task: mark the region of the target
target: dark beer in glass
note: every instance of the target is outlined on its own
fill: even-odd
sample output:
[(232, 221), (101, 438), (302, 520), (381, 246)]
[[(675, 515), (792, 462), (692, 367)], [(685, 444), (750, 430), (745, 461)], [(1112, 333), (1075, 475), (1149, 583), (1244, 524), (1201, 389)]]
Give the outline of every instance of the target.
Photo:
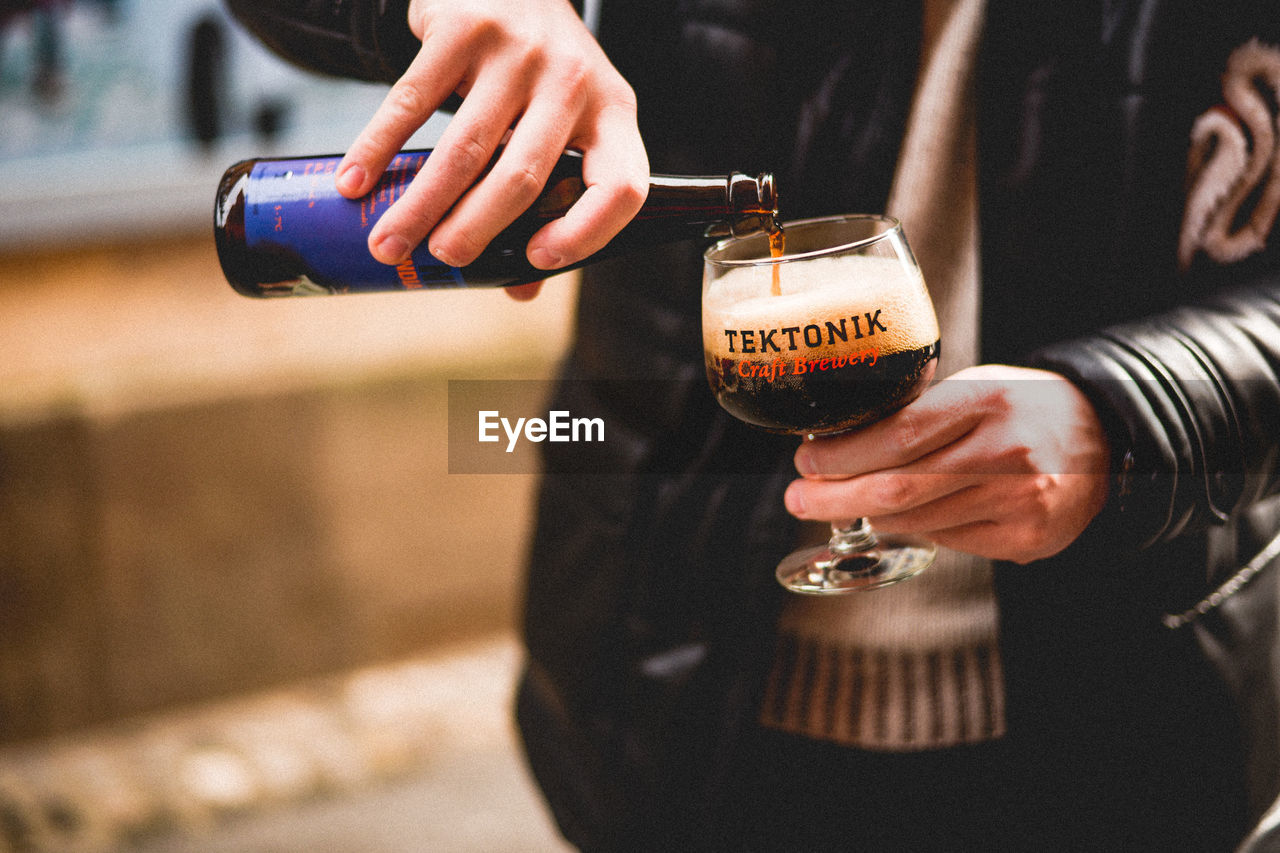
[[(784, 224), (782, 241), (766, 233), (720, 242), (705, 253), (703, 301), (704, 355), (709, 383), (720, 405), (739, 419), (769, 431), (796, 434), (811, 440), (874, 423), (914, 400), (934, 377), (941, 341), (935, 312), (920, 272), (896, 220), (879, 216), (840, 216)], [(930, 543), (912, 538), (877, 537), (863, 519), (850, 524), (833, 525), (833, 538), (827, 545), (789, 556), (779, 567), (779, 581), (794, 591), (821, 594), (881, 587), (913, 575), (931, 563), (937, 549)]]

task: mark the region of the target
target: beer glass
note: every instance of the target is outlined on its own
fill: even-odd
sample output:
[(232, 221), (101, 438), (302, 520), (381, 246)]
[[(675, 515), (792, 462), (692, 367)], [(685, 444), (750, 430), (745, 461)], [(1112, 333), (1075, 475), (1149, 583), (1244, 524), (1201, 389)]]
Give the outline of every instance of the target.
[[(937, 319), (924, 281), (897, 219), (875, 215), (846, 215), (783, 223), (781, 232), (723, 240), (705, 251), (703, 283), (703, 338), (707, 375), (719, 404), (735, 417), (767, 431), (799, 435), (809, 442), (876, 422), (915, 399), (929, 383), (936, 371), (940, 343)], [(833, 525), (828, 543), (791, 554), (777, 568), (778, 581), (795, 592), (817, 594), (842, 593), (883, 587), (916, 574), (934, 561), (936, 546), (912, 536), (878, 536), (865, 519)]]

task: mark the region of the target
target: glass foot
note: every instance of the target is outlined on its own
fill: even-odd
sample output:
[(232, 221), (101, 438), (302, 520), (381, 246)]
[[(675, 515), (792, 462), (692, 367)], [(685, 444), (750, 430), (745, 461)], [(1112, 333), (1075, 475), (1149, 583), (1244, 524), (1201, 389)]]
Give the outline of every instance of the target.
[(791, 591), (806, 594), (836, 594), (876, 589), (896, 583), (917, 574), (932, 563), (936, 555), (936, 546), (926, 540), (915, 537), (877, 534), (872, 545), (860, 550), (833, 549), (829, 544), (794, 552), (781, 562), (776, 573), (780, 583)]

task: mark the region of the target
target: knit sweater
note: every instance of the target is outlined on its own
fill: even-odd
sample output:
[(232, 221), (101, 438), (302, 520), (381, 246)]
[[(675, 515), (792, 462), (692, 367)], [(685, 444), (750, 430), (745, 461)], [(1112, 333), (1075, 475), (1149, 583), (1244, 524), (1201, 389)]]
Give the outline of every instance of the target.
[[(842, 596), (791, 596), (782, 615), (777, 649), (762, 710), (762, 724), (812, 737), (872, 750), (923, 750), (994, 739), (1004, 733), (1004, 699), (991, 564), (986, 560), (941, 548), (936, 562), (917, 577), (885, 588)], [(939, 377), (976, 363), (979, 295), (973, 69), (985, 0), (926, 0), (921, 72), (887, 210), (902, 221), (907, 238), (924, 272), (939, 318), (943, 342)]]

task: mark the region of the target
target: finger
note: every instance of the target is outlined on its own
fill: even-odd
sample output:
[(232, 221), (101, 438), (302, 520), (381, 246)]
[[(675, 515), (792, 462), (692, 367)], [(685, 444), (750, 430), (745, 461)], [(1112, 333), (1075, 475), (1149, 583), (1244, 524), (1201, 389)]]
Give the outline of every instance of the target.
[(593, 136), (583, 144), (583, 178), (586, 189), (583, 195), (565, 214), (542, 228), (530, 239), (527, 256), (534, 266), (544, 269), (554, 269), (580, 260), (600, 250), (635, 216), (645, 201), (649, 185), (649, 163), (635, 121), (635, 112), (629, 105), (618, 105), (602, 111), (597, 117)]
[(468, 59), (465, 51), (451, 49), (447, 43), (430, 50), (424, 45), (401, 78), (393, 85), (372, 117), (352, 144), (338, 166), (335, 179), (339, 192), (350, 198), (358, 198), (371, 190), (395, 155), (455, 89), (465, 73)]
[(934, 532), (979, 523), (993, 523), (1005, 517), (1003, 502), (999, 493), (991, 489), (989, 483), (969, 484), (905, 511), (893, 513), (868, 515), (876, 529), (886, 533), (917, 534), (931, 538)]
[(930, 387), (913, 402), (884, 419), (854, 432), (804, 442), (796, 451), (795, 464), (798, 471), (807, 478), (844, 478), (879, 470), (902, 467), (961, 439), (978, 425), (983, 416), (980, 408), (972, 404), (972, 383), (943, 381)]
[(561, 93), (553, 97), (537, 96), (519, 119), (497, 160), (487, 174), (472, 186), (437, 226), (430, 237), (430, 249), (436, 257), (456, 267), (472, 262), (493, 238), (522, 214), (536, 201), (564, 150), (570, 135), (563, 119), (567, 106)]
[(1001, 544), (1001, 540), (1007, 538), (1007, 532), (1001, 524), (993, 521), (978, 521), (933, 531), (929, 535), (930, 540), (939, 546), (966, 553), (993, 559), (1008, 559), (1012, 557), (1007, 547)]
[(930, 533), (930, 539), (941, 546), (987, 558), (1025, 564), (1052, 556), (1070, 544), (1070, 539), (1058, 540), (1046, 539), (1037, 528), (1015, 523), (996, 521), (982, 521)]
[[(449, 212), (488, 167), (509, 127), (522, 108), (519, 93), (506, 88), (502, 81), (491, 78), (491, 85), (478, 84), (464, 101), (419, 172), (400, 198), (396, 200), (370, 231), (369, 246), (374, 257), (385, 263), (396, 263), (404, 259)], [(456, 258), (441, 252), (439, 259), (452, 266), (460, 266), (474, 258)]]
[[(785, 502), (789, 512), (801, 519), (828, 520), (851, 517), (894, 517), (900, 520), (929, 506), (953, 499), (957, 494), (970, 492), (980, 482), (977, 477), (951, 474), (904, 474), (900, 472), (876, 472), (871, 474), (843, 480), (797, 480), (790, 484), (785, 494)], [(939, 520), (932, 523), (942, 526), (946, 520)], [(916, 524), (925, 523), (917, 520), (909, 523)]]
[(507, 295), (516, 301), (525, 302), (533, 300), (540, 292), (543, 282), (538, 281), (520, 285), (516, 285), (505, 288)]
[[(993, 488), (992, 499), (1001, 499), (1016, 491), (1025, 483), (1033, 486), (1040, 482), (1034, 475), (1038, 473), (1018, 446), (1007, 447), (982, 430), (974, 428), (949, 443), (898, 467), (870, 471), (847, 477), (809, 477), (792, 484), (795, 494), (789, 497), (795, 501), (799, 517), (828, 518), (848, 517), (855, 510), (857, 515), (884, 516), (908, 512), (979, 484)], [(988, 518), (993, 508), (987, 507)]]
[[(812, 515), (798, 514), (799, 518), (827, 520), (860, 517), (866, 517), (877, 531), (888, 534), (907, 534), (921, 536), (943, 546), (981, 556), (1023, 562), (1042, 552), (1039, 527), (1025, 523), (1016, 515), (1009, 515), (1007, 498), (987, 483), (967, 486), (906, 511), (894, 513), (877, 513), (872, 506), (863, 511), (848, 503), (825, 508), (815, 500), (818, 511)], [(802, 501), (810, 501), (807, 490), (817, 484), (811, 481), (798, 481), (791, 485), (806, 494)], [(786, 498), (788, 509), (796, 505), (796, 497), (789, 488)]]

